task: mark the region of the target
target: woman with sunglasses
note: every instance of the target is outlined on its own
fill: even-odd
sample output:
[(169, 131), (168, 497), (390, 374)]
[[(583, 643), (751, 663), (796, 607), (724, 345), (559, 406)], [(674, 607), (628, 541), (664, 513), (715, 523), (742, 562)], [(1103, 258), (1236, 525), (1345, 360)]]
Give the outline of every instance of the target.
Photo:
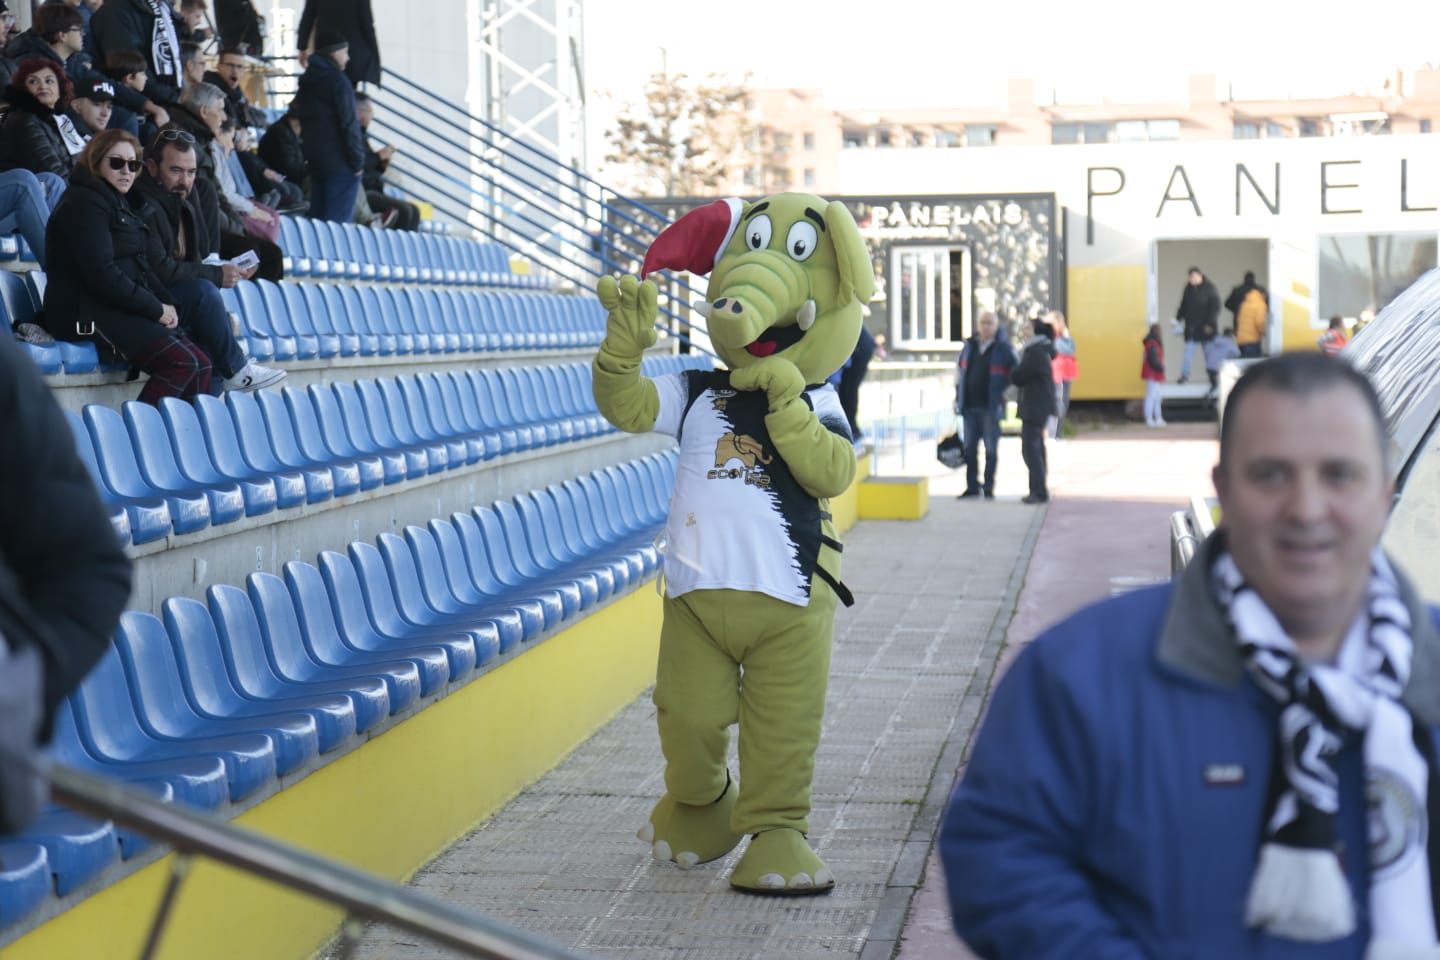
[(84, 140), (66, 113), (73, 94), (71, 83), (58, 63), (37, 58), (21, 61), (5, 93), (5, 110), (0, 123), (0, 170), (27, 169), (38, 175), (49, 173), (68, 180), (74, 157), (84, 146)]
[(211, 389), (211, 360), (182, 330), (173, 298), (153, 269), (153, 258), (160, 248), (128, 196), (143, 166), (139, 141), (126, 131), (111, 129), (98, 134), (78, 157), (69, 188), (51, 216), (47, 236), (48, 281), (44, 300), (44, 325), (57, 340), (96, 340), (103, 343), (149, 377), (138, 398), (153, 405), (168, 395), (188, 400)]

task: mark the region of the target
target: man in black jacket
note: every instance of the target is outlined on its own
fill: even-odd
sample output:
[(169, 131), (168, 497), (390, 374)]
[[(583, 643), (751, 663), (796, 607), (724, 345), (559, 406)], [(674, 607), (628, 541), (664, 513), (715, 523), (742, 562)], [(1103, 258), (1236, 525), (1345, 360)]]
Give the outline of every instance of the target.
[(381, 66), (371, 4), (371, 0), (306, 0), (297, 31), (297, 41), (303, 66), (308, 53), (320, 53), (324, 42), (320, 35), (330, 30), (346, 41), (351, 49), (351, 59), (342, 67), (354, 86), (362, 82), (380, 85)]
[(1204, 344), (1213, 338), (1218, 327), (1217, 319), (1220, 308), (1220, 301), (1217, 289), (1197, 266), (1189, 269), (1188, 278), (1176, 316), (1177, 323), (1181, 324), (1185, 344), (1179, 382), (1184, 383), (1188, 381), (1193, 354), (1200, 353), (1202, 364)]
[(145, 92), (147, 99), (167, 108), (177, 101), (182, 82), (179, 40), (175, 30), (169, 3), (161, 0), (109, 0), (92, 15), (90, 27), (90, 40), (94, 62), (105, 63), (109, 51), (130, 49), (137, 50), (146, 58), (149, 77)]
[(302, 137), (302, 123), (298, 115), (292, 110), (270, 125), (262, 136), (258, 146), (258, 153), (264, 162), (291, 182), (305, 187), (309, 178), (308, 166), (305, 159)]
[(1010, 381), (1020, 389), (1017, 410), (1021, 425), (1021, 451), (1029, 476), (1029, 494), (1021, 501), (1029, 505), (1048, 501), (1048, 467), (1044, 436), (1048, 419), (1056, 413), (1053, 373), (1053, 329), (1045, 320), (1033, 319), (1025, 323), (1022, 331), (1025, 338), (1018, 363), (1010, 375)]
[(361, 125), (366, 155), (362, 184), (369, 207), (376, 214), (385, 214), (391, 210), (395, 211), (392, 222), (386, 224), (396, 229), (414, 231), (418, 229), (420, 218), (420, 209), (414, 204), (384, 193), (384, 175), (387, 171), (395, 150), (394, 145), (384, 145), (377, 151), (370, 142), (368, 130), (374, 114), (373, 104), (369, 96), (363, 93), (357, 93), (358, 118)]
[(343, 36), (326, 31), (318, 35), (316, 48), (302, 77), (290, 109), (299, 116), (305, 132), (303, 146), (311, 180), (310, 218), (346, 223), (353, 221), (364, 166), (365, 152), (354, 89), (342, 71), (348, 61), (348, 45)]
[(228, 390), (249, 391), (278, 385), (287, 377), (284, 371), (266, 367), (246, 357), (230, 327), (228, 314), (217, 290), (221, 287), (231, 287), (256, 273), (254, 267), (242, 271), (229, 261), (213, 262), (215, 250), (203, 226), (204, 220), (190, 201), (197, 179), (196, 142), (172, 131), (157, 138), (147, 150), (145, 172), (137, 179), (134, 190), (144, 201), (140, 214), (163, 252), (152, 267), (172, 294), (181, 316), (187, 318), (187, 332), (206, 351)]
[(26, 819), (37, 814), (43, 792), (29, 768), (38, 745), (48, 740), (57, 706), (103, 655), (131, 588), (131, 565), (119, 543), (91, 479), (77, 453), (68, 424), (34, 364), (9, 337), (0, 337), (0, 419), (7, 425), (0, 433), (0, 618), (0, 832), (22, 828)]
[(226, 98), (225, 108), (227, 114), (234, 122), (237, 127), (263, 127), (267, 125), (267, 117), (250, 104), (240, 84), (246, 67), (245, 54), (237, 48), (226, 48), (220, 52), (215, 70), (204, 72), (203, 81), (214, 85), (224, 93)]

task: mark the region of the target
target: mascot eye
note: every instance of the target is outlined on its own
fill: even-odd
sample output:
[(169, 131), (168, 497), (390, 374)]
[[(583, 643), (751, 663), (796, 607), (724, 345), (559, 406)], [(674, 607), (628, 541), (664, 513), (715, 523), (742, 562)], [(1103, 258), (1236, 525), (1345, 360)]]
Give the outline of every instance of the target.
[(758, 250), (766, 248), (771, 241), (773, 229), (772, 222), (768, 215), (763, 214), (754, 218), (746, 228), (745, 241), (747, 248), (751, 250)]
[(805, 261), (811, 256), (818, 242), (818, 236), (816, 228), (813, 224), (807, 221), (800, 221), (791, 226), (786, 239), (786, 251), (795, 261)]

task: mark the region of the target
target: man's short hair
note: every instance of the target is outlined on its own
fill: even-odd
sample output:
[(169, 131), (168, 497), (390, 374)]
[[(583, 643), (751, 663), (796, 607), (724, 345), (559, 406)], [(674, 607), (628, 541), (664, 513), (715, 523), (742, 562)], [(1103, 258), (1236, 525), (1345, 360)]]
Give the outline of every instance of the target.
[(1294, 352), (1281, 354), (1248, 366), (1227, 395), (1220, 432), (1220, 461), (1222, 468), (1226, 462), (1234, 427), (1248, 394), (1257, 390), (1266, 389), (1301, 397), (1336, 387), (1349, 386), (1357, 393), (1374, 420), (1382, 461), (1387, 458), (1385, 420), (1379, 399), (1369, 379), (1345, 360), (1318, 352)]
[(244, 48), (238, 45), (231, 44), (221, 48), (217, 55), (217, 61), (226, 56), (235, 56), (245, 58), (247, 54)]
[(139, 51), (132, 49), (118, 49), (107, 53), (104, 65), (104, 72), (109, 77), (122, 80), (130, 75), (148, 71), (148, 64), (144, 56)]
[(56, 43), (59, 35), (77, 27), (84, 26), (81, 14), (61, 0), (50, 0), (34, 11), (33, 31), (47, 43)]
[(223, 107), (226, 99), (224, 92), (218, 87), (207, 82), (202, 82), (193, 84), (187, 84), (183, 89), (180, 99), (180, 104), (197, 112), (208, 107)]
[(199, 58), (201, 54), (201, 48), (200, 44), (190, 41), (180, 42), (180, 61), (182, 72), (186, 66)]

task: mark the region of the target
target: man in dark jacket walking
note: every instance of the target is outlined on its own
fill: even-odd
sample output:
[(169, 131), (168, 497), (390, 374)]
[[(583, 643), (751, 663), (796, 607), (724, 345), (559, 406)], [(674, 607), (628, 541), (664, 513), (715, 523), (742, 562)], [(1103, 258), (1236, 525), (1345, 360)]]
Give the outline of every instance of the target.
[(362, 82), (379, 85), (381, 77), (381, 66), (371, 4), (371, 0), (306, 0), (297, 31), (297, 41), (303, 63), (308, 52), (320, 54), (325, 43), (321, 35), (327, 32), (334, 32), (347, 41), (351, 49), (351, 59), (342, 67), (354, 86)]
[(0, 621), (0, 833), (21, 829), (42, 807), (44, 790), (30, 767), (39, 744), (48, 741), (56, 708), (102, 656), (131, 591), (131, 568), (90, 477), (80, 459), (66, 420), (35, 365), (8, 336), (0, 339), (0, 419), (7, 425), (0, 433)]
[(1213, 338), (1218, 327), (1217, 320), (1220, 307), (1218, 292), (1213, 284), (1198, 267), (1191, 267), (1188, 278), (1176, 316), (1176, 321), (1182, 324), (1185, 343), (1179, 382), (1184, 384), (1188, 380), (1193, 354), (1200, 353), (1203, 364), (1203, 344)]
[[(959, 498), (993, 498), (1000, 428), (1000, 422), (1003, 418), (1004, 394), (1016, 361), (1014, 350), (1003, 338), (996, 315), (990, 311), (983, 311), (975, 322), (975, 334), (964, 345), (958, 361), (955, 412), (962, 417), (966, 457), (967, 487)], [(979, 481), (979, 452), (983, 439), (986, 459), (983, 489)]]
[(1052, 362), (1054, 358), (1053, 341), (1054, 331), (1048, 322), (1037, 319), (1027, 322), (1020, 360), (1009, 378), (1019, 389), (1018, 413), (1021, 421), (1021, 442), (1022, 456), (1029, 473), (1029, 493), (1022, 501), (1028, 505), (1048, 501), (1047, 458), (1044, 436), (1048, 420), (1056, 411)]
[(303, 147), (311, 180), (310, 213), (311, 218), (346, 223), (353, 221), (365, 160), (365, 150), (354, 89), (343, 72), (349, 56), (349, 47), (343, 36), (328, 31), (319, 34), (315, 52), (299, 82), (291, 110), (299, 117), (304, 130)]

